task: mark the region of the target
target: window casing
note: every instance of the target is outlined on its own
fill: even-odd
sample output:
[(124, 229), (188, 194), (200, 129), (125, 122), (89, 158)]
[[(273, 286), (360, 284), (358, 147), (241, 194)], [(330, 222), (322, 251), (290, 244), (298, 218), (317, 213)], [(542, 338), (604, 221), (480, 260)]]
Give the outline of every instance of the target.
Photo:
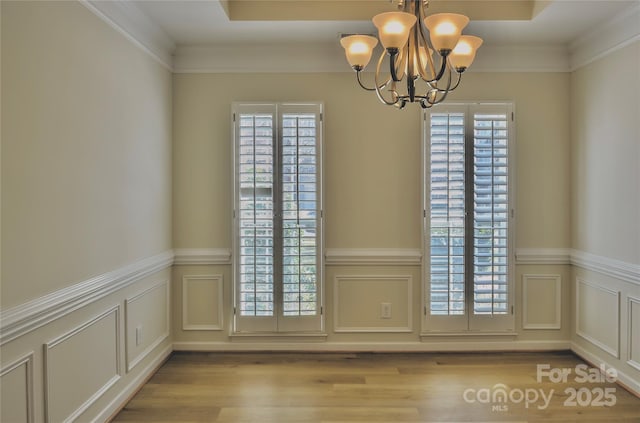
[(514, 279), (513, 253), (514, 233), (514, 132), (513, 108), (511, 104), (446, 104), (425, 112), (424, 126), (425, 212), (425, 265), (424, 328), (426, 332), (473, 332), (512, 331), (514, 327), (513, 305)]
[(322, 307), (322, 233), (322, 105), (318, 103), (311, 104), (233, 103), (234, 149), (234, 332), (303, 332), (323, 330)]

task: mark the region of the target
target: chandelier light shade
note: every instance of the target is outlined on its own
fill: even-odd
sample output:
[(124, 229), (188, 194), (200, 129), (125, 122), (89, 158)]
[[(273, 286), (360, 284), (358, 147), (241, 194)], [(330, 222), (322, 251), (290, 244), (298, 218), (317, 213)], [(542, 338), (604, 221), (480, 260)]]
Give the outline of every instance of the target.
[(385, 49), (400, 49), (407, 43), (410, 31), (415, 24), (417, 20), (416, 16), (403, 12), (389, 12), (375, 15), (372, 20), (378, 31), (380, 41)]
[[(379, 40), (369, 35), (353, 35), (343, 36), (340, 41), (350, 65), (356, 72), (357, 81), (362, 88), (368, 91), (375, 91), (381, 102), (402, 109), (409, 102), (417, 102), (424, 108), (429, 108), (445, 100), (447, 94), (459, 86), (462, 74), (473, 62), (477, 50), (483, 42), (481, 38), (462, 34), (463, 30), (469, 22), (469, 18), (463, 15), (450, 13), (442, 13), (426, 16), (425, 11), (430, 0), (400, 0), (398, 4), (400, 11), (382, 13), (374, 16), (372, 20), (378, 31), (378, 37), (384, 49), (380, 56), (376, 67), (373, 87), (369, 87), (364, 84), (361, 75), (371, 58)], [(388, 73), (382, 71), (384, 59), (388, 58)], [(406, 90), (398, 90), (398, 83), (406, 83)], [(417, 85), (421, 80), (425, 91), (419, 92)]]
[(373, 50), (378, 43), (378, 40), (374, 37), (366, 35), (352, 35), (354, 36), (344, 37), (340, 40), (342, 46), (344, 47), (346, 56), (349, 63), (354, 69), (361, 70), (366, 67), (370, 60), (373, 52)]
[(429, 31), (431, 43), (436, 51), (440, 54), (453, 50), (456, 46), (463, 30), (469, 22), (469, 18), (463, 15), (448, 13), (442, 13), (429, 16), (424, 19), (424, 23)]
[(473, 61), (477, 50), (483, 42), (481, 38), (469, 35), (462, 35), (457, 44), (450, 54), (449, 60), (454, 69), (465, 69), (469, 67)]

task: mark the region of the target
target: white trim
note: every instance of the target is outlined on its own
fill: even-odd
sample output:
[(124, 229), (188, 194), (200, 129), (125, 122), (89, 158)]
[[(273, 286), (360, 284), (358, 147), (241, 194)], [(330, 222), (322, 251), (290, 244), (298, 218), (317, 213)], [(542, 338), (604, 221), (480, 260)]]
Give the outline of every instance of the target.
[(118, 395), (101, 411), (97, 415), (93, 420), (95, 422), (104, 422), (108, 421), (120, 410), (125, 406), (131, 395), (138, 391), (172, 353), (173, 349), (173, 345), (168, 345), (146, 366), (142, 369), (138, 375), (129, 382), (126, 386), (119, 390)]
[(157, 255), (143, 259), (79, 283), (67, 287), (7, 310), (3, 310), (0, 314), (1, 327), (0, 332), (0, 345), (4, 344), (34, 330), (134, 283), (142, 278), (170, 267), (173, 261), (173, 251), (167, 251)]
[(32, 423), (34, 420), (34, 381), (33, 376), (34, 356), (34, 352), (30, 351), (29, 353), (8, 365), (0, 370), (0, 378), (24, 365), (25, 367), (25, 379), (26, 390), (25, 394), (27, 423)]
[(570, 346), (571, 351), (572, 351), (593, 366), (599, 368), (600, 364), (605, 364), (609, 368), (615, 368), (617, 373), (617, 381), (618, 383), (634, 393), (635, 395), (640, 396), (640, 380), (636, 380), (631, 376), (619, 370), (609, 362), (590, 352), (586, 349), (575, 342), (572, 342)]
[[(339, 73), (348, 73), (352, 71), (345, 60), (343, 52), (339, 47), (336, 42), (286, 43), (241, 44), (241, 45), (216, 44), (204, 46), (179, 46), (174, 50), (174, 73), (270, 73), (283, 72), (306, 73), (310, 72)], [(539, 46), (526, 46), (484, 45), (469, 72), (569, 72), (569, 56), (566, 46), (549, 45)], [(364, 79), (369, 80), (374, 67), (369, 65)]]
[(300, 343), (291, 342), (283, 343), (242, 343), (220, 342), (174, 342), (174, 351), (222, 351), (231, 352), (256, 351), (327, 352), (452, 352), (507, 351), (548, 351), (569, 350), (571, 346), (570, 341), (513, 341), (483, 342), (480, 346), (475, 339), (470, 341), (434, 342), (339, 342), (317, 343), (312, 342)]
[(516, 248), (516, 265), (562, 265), (571, 264), (575, 266), (599, 273), (634, 284), (640, 285), (640, 265), (626, 262), (594, 254), (579, 250), (566, 248)]
[(448, 337), (446, 338), (459, 337), (463, 338), (474, 337), (483, 338), (488, 337), (492, 337), (509, 336), (514, 337), (519, 335), (519, 333), (514, 331), (491, 332), (489, 331), (485, 332), (477, 331), (456, 331), (452, 332), (446, 331), (439, 331), (435, 330), (433, 331), (424, 331), (420, 333), (420, 337), (425, 339), (441, 337)]
[(57, 338), (44, 344), (44, 358), (43, 362), (44, 386), (45, 422), (51, 422), (50, 400), (50, 396), (49, 351), (58, 345), (74, 336), (103, 319), (112, 314), (115, 314), (115, 350), (116, 348), (115, 361), (116, 373), (100, 388), (95, 392), (82, 404), (68, 416), (64, 420), (64, 422), (72, 422), (84, 412), (121, 378), (122, 374), (121, 367), (121, 345), (120, 304), (114, 306)]
[(231, 264), (231, 249), (225, 248), (210, 248), (208, 249), (175, 249), (174, 252), (175, 256), (174, 265), (227, 265)]
[(160, 334), (149, 346), (139, 353), (136, 357), (129, 361), (128, 356), (129, 349), (128, 336), (125, 337), (125, 348), (127, 359), (127, 372), (130, 372), (139, 363), (149, 355), (149, 353), (157, 347), (169, 337), (171, 324), (170, 319), (171, 300), (170, 293), (170, 284), (168, 280), (166, 280), (152, 286), (130, 298), (125, 299), (125, 314), (128, 315), (132, 303), (151, 292), (164, 286), (165, 289), (166, 303), (167, 301), (165, 313), (166, 319), (165, 323), (166, 327), (166, 331)]
[[(579, 336), (616, 358), (620, 359), (620, 297), (621, 293), (620, 291), (607, 288), (588, 282), (581, 278), (576, 278), (575, 318), (575, 333)], [(616, 344), (615, 348), (605, 344), (599, 340), (581, 330), (580, 325), (580, 305), (579, 298), (581, 285), (589, 286), (594, 289), (599, 290), (608, 294), (615, 296), (617, 301), (615, 313), (617, 321), (615, 329), (616, 333)], [(609, 310), (606, 312), (610, 313), (613, 311)]]
[(640, 265), (625, 262), (606, 257), (593, 254), (578, 250), (571, 250), (571, 263), (575, 266), (588, 270), (600, 273), (607, 276), (625, 281), (640, 286)]
[[(413, 291), (413, 279), (411, 275), (336, 275), (334, 278), (334, 285), (333, 289), (334, 297), (333, 307), (334, 311), (334, 332), (339, 333), (385, 333), (412, 332), (413, 320), (413, 309), (412, 305)], [(352, 327), (339, 326), (339, 313), (340, 309), (339, 304), (339, 293), (338, 284), (345, 280), (359, 280), (389, 282), (406, 282), (407, 288), (407, 325), (395, 327), (376, 327), (372, 326)]]
[[(633, 351), (632, 349), (633, 339), (633, 327), (634, 323), (632, 309), (632, 303), (638, 304), (640, 307), (640, 298), (636, 298), (631, 296), (627, 296), (627, 332), (628, 330), (627, 339), (627, 364), (636, 369), (640, 371), (640, 362), (633, 359), (632, 355)], [(640, 315), (635, 320), (635, 324), (640, 324)]]
[[(182, 279), (182, 330), (187, 331), (191, 331), (195, 330), (202, 331), (206, 330), (213, 331), (224, 330), (224, 317), (223, 278), (223, 274), (217, 274), (215, 275), (184, 275)], [(216, 282), (218, 286), (217, 293), (218, 297), (217, 310), (217, 316), (218, 324), (193, 324), (188, 322), (188, 283), (192, 280), (202, 280)]]
[[(538, 330), (553, 329), (557, 330), (561, 329), (562, 290), (562, 284), (561, 275), (522, 274), (522, 303), (523, 307), (522, 320), (522, 328), (528, 330)], [(529, 279), (546, 279), (555, 281), (555, 306), (556, 320), (552, 323), (532, 323), (527, 320), (528, 309), (527, 286)]]
[(562, 45), (485, 45), (477, 56), (468, 72), (508, 72), (512, 73), (525, 72), (569, 72), (569, 56), (566, 46)]
[(571, 264), (571, 250), (567, 248), (516, 248), (516, 265), (525, 265), (529, 264), (534, 265), (566, 265)]
[(640, 3), (636, 2), (631, 6), (607, 21), (597, 26), (592, 30), (580, 37), (570, 44), (569, 48), (570, 66), (570, 71), (574, 71), (608, 55), (635, 42), (640, 41), (640, 8)]
[(102, 1), (90, 0), (77, 0), (85, 7), (115, 30), (125, 37), (130, 42), (159, 63), (169, 71), (173, 71), (173, 59), (172, 54), (176, 47), (174, 42), (159, 25), (147, 17), (133, 2), (121, 0)]
[(332, 249), (326, 249), (325, 254), (325, 265), (376, 265), (399, 266), (417, 266), (421, 265), (422, 259), (422, 251), (419, 249), (376, 249), (372, 248), (368, 249), (363, 248), (343, 249), (336, 248)]

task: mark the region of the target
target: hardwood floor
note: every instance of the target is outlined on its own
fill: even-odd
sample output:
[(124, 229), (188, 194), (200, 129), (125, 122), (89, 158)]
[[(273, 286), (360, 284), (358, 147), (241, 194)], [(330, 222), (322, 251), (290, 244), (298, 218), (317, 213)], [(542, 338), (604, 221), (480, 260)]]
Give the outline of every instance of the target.
[[(174, 353), (170, 358), (114, 419), (113, 422), (256, 422), (260, 423), (309, 422), (337, 423), (344, 422), (508, 422), (546, 421), (559, 422), (640, 422), (640, 399), (614, 383), (592, 379), (585, 381), (583, 376), (598, 378), (595, 368), (588, 374), (583, 361), (568, 351), (555, 353), (415, 353), (407, 354), (357, 353)], [(568, 373), (565, 382), (554, 383), (563, 371)], [(549, 365), (538, 372), (538, 365)], [(507, 395), (501, 403), (500, 392)]]

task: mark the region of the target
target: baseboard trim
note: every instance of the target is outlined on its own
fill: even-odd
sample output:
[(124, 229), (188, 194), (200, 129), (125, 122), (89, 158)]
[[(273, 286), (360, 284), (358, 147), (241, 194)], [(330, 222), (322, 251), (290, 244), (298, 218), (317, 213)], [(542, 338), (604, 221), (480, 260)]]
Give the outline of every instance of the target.
[(132, 263), (117, 269), (62, 289), (7, 310), (0, 313), (0, 345), (7, 343), (68, 314), (132, 284), (148, 276), (170, 267), (174, 260), (174, 253), (170, 250)]
[(571, 342), (571, 351), (572, 351), (586, 361), (595, 367), (599, 367), (602, 362), (608, 367), (612, 367), (616, 369), (618, 375), (617, 379), (617, 383), (637, 396), (640, 397), (640, 380), (637, 380), (623, 372), (616, 366), (612, 365), (608, 360), (603, 359), (599, 356), (590, 352), (575, 342)]
[(480, 352), (491, 351), (495, 352), (518, 351), (563, 351), (570, 350), (571, 345), (570, 341), (515, 341), (507, 342), (502, 341), (498, 342), (432, 342), (403, 342), (381, 343), (350, 343), (346, 342), (324, 343), (300, 343), (290, 342), (268, 343), (264, 342), (256, 343), (206, 342), (177, 342), (173, 344), (174, 351), (221, 352), (264, 352), (268, 351), (289, 352)]
[(146, 366), (140, 372), (134, 379), (130, 381), (110, 403), (93, 419), (93, 422), (104, 422), (111, 421), (126, 405), (130, 400), (133, 397), (167, 360), (173, 351), (173, 346), (169, 344), (157, 354), (155, 358)]

